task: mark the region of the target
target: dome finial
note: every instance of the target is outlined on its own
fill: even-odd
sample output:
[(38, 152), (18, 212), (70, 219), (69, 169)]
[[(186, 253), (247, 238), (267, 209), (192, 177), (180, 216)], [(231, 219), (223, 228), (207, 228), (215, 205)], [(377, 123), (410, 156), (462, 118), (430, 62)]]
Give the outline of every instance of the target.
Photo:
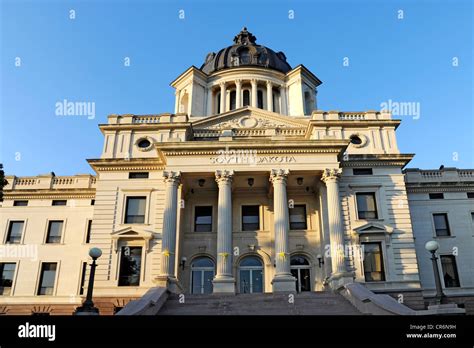
[(240, 44), (244, 45), (251, 44), (255, 44), (256, 40), (256, 38), (252, 33), (248, 32), (247, 27), (244, 26), (238, 35), (235, 36), (233, 41), (234, 41), (235, 44)]

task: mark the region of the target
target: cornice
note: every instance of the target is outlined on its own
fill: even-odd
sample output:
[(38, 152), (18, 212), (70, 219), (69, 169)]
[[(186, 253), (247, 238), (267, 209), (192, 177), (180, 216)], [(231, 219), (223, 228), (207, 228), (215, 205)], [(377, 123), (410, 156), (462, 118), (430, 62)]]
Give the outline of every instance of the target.
[(80, 198), (87, 199), (91, 199), (95, 198), (95, 194), (96, 190), (87, 188), (83, 189), (70, 189), (54, 190), (46, 189), (18, 190), (4, 191), (4, 200), (27, 199), (60, 199), (58, 198), (67, 199)]
[(342, 167), (359, 167), (382, 166), (387, 166), (404, 167), (411, 161), (415, 154), (382, 154), (378, 155), (349, 155), (349, 160), (341, 162)]
[(87, 161), (96, 172), (115, 171), (123, 171), (142, 170), (146, 171), (163, 170), (165, 166), (161, 158), (144, 158), (140, 159), (131, 159), (127, 160), (123, 159), (88, 159)]
[(474, 183), (450, 182), (431, 182), (429, 183), (415, 183), (417, 184), (409, 183), (405, 183), (406, 188), (407, 192), (412, 193), (422, 193), (445, 192), (474, 192)]

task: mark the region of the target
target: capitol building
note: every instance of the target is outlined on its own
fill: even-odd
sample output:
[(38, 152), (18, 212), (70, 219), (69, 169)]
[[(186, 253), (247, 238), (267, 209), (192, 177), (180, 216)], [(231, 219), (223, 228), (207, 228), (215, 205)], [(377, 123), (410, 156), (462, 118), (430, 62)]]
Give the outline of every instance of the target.
[[(0, 314), (72, 314), (86, 296), (90, 266), (89, 249), (96, 246), (102, 250), (94, 278), (94, 305), (104, 314), (251, 314), (252, 297), (277, 302), (292, 294), (302, 307), (291, 314), (405, 314), (428, 313), (436, 292), (433, 266), (424, 244), (434, 239), (440, 245), (436, 253), (442, 289), (447, 303), (456, 304), (456, 310), (474, 314), (474, 171), (443, 167), (434, 171), (407, 167), (415, 154), (399, 152), (396, 131), (401, 122), (386, 111), (323, 111), (318, 108), (317, 92), (323, 82), (303, 65), (291, 66), (285, 54), (256, 43), (257, 38), (244, 27), (228, 47), (208, 54), (200, 68), (191, 66), (170, 83), (175, 91), (174, 112), (151, 115), (109, 114), (107, 123), (98, 125), (104, 139), (101, 157), (87, 160), (96, 175), (57, 176), (53, 173), (26, 177), (8, 176), (0, 211)], [(288, 302), (281, 309), (274, 303), (270, 314), (285, 314)], [(232, 312), (233, 301), (240, 303), (238, 311)], [(254, 313), (265, 313), (265, 307)]]

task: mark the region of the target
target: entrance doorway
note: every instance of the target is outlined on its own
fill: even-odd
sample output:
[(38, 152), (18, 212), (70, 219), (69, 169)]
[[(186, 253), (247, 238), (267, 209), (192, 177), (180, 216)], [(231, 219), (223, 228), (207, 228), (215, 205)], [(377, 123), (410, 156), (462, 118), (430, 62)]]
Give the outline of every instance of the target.
[(258, 257), (252, 256), (243, 258), (239, 266), (239, 271), (240, 293), (263, 293), (263, 266), (261, 261)]
[(201, 257), (194, 260), (191, 265), (191, 294), (209, 294), (213, 292), (213, 286), (212, 281), (214, 277), (215, 271), (214, 262), (210, 258), (206, 257)]
[(308, 260), (304, 256), (296, 255), (291, 257), (290, 261), (291, 269), (291, 273), (296, 279), (296, 290), (298, 293), (307, 291), (311, 291), (311, 286), (310, 265)]

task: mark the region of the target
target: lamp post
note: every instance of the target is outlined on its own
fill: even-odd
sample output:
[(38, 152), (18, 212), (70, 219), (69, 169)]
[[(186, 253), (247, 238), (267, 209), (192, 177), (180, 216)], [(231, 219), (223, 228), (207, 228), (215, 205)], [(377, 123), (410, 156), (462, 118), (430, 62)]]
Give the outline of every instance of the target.
[(434, 275), (436, 290), (435, 300), (435, 304), (438, 305), (443, 303), (445, 299), (445, 296), (442, 289), (439, 271), (436, 254), (436, 252), (439, 248), (439, 243), (435, 241), (428, 241), (425, 245), (425, 249), (429, 251), (430, 252), (432, 257), (431, 258), (433, 267)]
[(102, 250), (98, 248), (91, 248), (89, 251), (89, 255), (92, 259), (91, 269), (89, 279), (87, 294), (86, 299), (82, 305), (76, 309), (74, 315), (99, 315), (99, 311), (98, 308), (94, 307), (94, 304), (92, 300), (93, 288), (94, 279), (95, 275), (95, 270), (97, 266), (96, 261), (102, 254)]

